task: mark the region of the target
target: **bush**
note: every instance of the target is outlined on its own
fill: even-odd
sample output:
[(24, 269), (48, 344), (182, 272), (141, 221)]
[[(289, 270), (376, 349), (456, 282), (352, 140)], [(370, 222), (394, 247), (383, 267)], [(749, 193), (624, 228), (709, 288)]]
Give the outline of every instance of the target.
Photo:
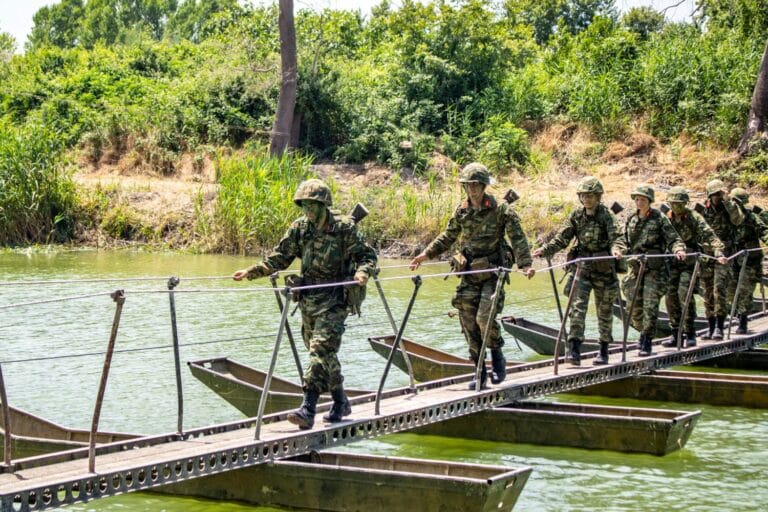
[(510, 170), (519, 170), (529, 163), (530, 155), (530, 146), (526, 130), (518, 128), (511, 122), (500, 116), (494, 116), (487, 122), (487, 128), (478, 136), (478, 159), (489, 167), (500, 172)]

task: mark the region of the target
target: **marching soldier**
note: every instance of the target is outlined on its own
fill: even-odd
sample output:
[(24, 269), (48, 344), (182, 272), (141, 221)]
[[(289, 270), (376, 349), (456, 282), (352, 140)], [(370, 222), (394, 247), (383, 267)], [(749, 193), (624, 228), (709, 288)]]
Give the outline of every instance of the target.
[[(746, 265), (744, 269), (744, 275), (739, 278), (743, 255), (737, 258), (733, 269), (734, 277), (729, 283), (729, 299), (733, 300), (737, 285), (740, 284), (735, 311), (739, 319), (739, 326), (736, 331), (737, 334), (746, 334), (748, 330), (748, 316), (753, 306), (753, 296), (755, 287), (762, 277), (762, 268), (763, 252), (758, 250), (748, 252)], [(756, 213), (746, 207), (749, 200), (749, 193), (744, 188), (734, 188), (730, 194), (744, 215), (744, 222), (737, 227), (737, 233), (735, 239), (735, 250), (750, 249), (756, 249), (760, 247), (760, 241), (768, 246), (768, 227)]]
[[(685, 260), (685, 245), (667, 218), (658, 210), (649, 206), (654, 202), (655, 192), (650, 185), (641, 185), (636, 188), (631, 195), (637, 210), (627, 218), (624, 231), (618, 241), (619, 250), (614, 254), (618, 257), (624, 255), (660, 255), (672, 252), (678, 260)], [(636, 290), (633, 307), (629, 312), (631, 324), (640, 334), (638, 355), (642, 357), (652, 354), (652, 340), (655, 333), (660, 300), (667, 290), (668, 275), (666, 258), (648, 258), (644, 275), (638, 284), (640, 263), (635, 260), (629, 260), (630, 272), (621, 285), (628, 304), (632, 302), (633, 294)]]
[[(492, 182), (488, 169), (480, 163), (470, 163), (461, 171), (460, 181), (468, 197), (459, 205), (450, 219), (447, 228), (419, 254), (410, 261), (410, 270), (415, 270), (423, 261), (437, 257), (455, 244), (458, 250), (452, 259), (453, 271), (481, 270), (489, 268), (489, 272), (462, 275), (452, 303), (458, 309), (461, 326), (468, 344), (471, 358), (476, 364), (485, 358), (485, 354), (480, 354), (484, 332), (488, 323), (492, 319), (488, 341), (492, 357), (492, 383), (499, 383), (506, 378), (506, 362), (502, 351), (503, 341), (495, 315), (502, 309), (504, 297), (502, 288), (496, 311), (491, 311), (498, 276), (492, 269), (498, 267), (511, 267), (515, 262), (530, 279), (534, 274), (529, 246), (517, 215), (506, 202), (498, 203), (494, 197), (486, 193), (486, 189)], [(486, 387), (487, 371), (483, 365), (479, 389)], [(469, 389), (476, 389), (479, 384), (473, 381)]]
[[(667, 201), (670, 205), (670, 209), (667, 215), (672, 225), (686, 246), (686, 252), (690, 253), (701, 252), (717, 258), (720, 264), (724, 265), (728, 262), (724, 255), (724, 245), (717, 237), (701, 215), (687, 207), (689, 200), (689, 193), (683, 186), (671, 187), (667, 195)], [(680, 325), (683, 312), (682, 310), (691, 281), (696, 260), (690, 257), (683, 261), (671, 261), (669, 267), (670, 276), (666, 299), (666, 304), (673, 333), (669, 340), (664, 341), (661, 345), (669, 347), (677, 345), (677, 331)], [(696, 335), (694, 324), (696, 309), (694, 297), (691, 296), (685, 318), (685, 346), (691, 347), (696, 345)]]
[[(583, 207), (572, 212), (551, 241), (533, 252), (534, 257), (550, 257), (568, 246), (572, 240), (576, 239), (576, 245), (569, 253), (569, 257), (592, 257), (609, 256), (620, 250), (616, 243), (620, 235), (615, 216), (601, 201), (604, 190), (599, 180), (593, 177), (586, 177), (579, 182), (576, 192)], [(594, 290), (597, 313), (600, 347), (599, 356), (593, 360), (593, 364), (598, 365), (607, 364), (609, 343), (613, 342), (612, 331), (612, 305), (619, 294), (618, 280), (614, 266), (616, 260), (608, 259), (583, 262), (578, 281), (572, 285), (576, 287), (569, 317), (570, 327), (569, 331), (570, 359), (572, 365), (579, 366), (581, 360), (580, 347), (584, 339), (585, 319), (589, 304), (590, 293)]]
[[(724, 253), (727, 258), (735, 252), (735, 238), (738, 226), (744, 222), (744, 214), (734, 201), (729, 198), (728, 191), (724, 183), (719, 178), (709, 182), (706, 187), (708, 198), (704, 207), (700, 212), (714, 232), (724, 245)], [(729, 312), (727, 292), (728, 282), (732, 277), (731, 266), (709, 261), (702, 266), (701, 281), (703, 286), (705, 311), (709, 324), (708, 336), (701, 336), (705, 339), (723, 340), (724, 319)]]
[[(263, 262), (233, 273), (233, 280), (254, 279), (270, 275), (276, 271), (288, 268), (296, 257), (301, 259), (301, 277), (295, 285), (311, 285), (356, 280), (360, 286), (365, 286), (369, 277), (373, 275), (377, 261), (376, 253), (364, 240), (351, 219), (338, 215), (330, 210), (332, 203), (331, 192), (327, 185), (317, 178), (301, 182), (292, 199), (305, 215), (294, 221), (273, 251)], [(300, 409), (289, 414), (288, 420), (305, 430), (313, 427), (317, 401), (321, 393), (331, 391), (333, 406), (323, 420), (336, 423), (351, 413), (351, 407), (343, 388), (343, 376), (337, 355), (345, 328), (344, 323), (349, 313), (349, 292), (339, 285), (301, 291), (299, 302), (302, 316), (302, 336), (309, 350), (309, 363), (304, 375), (304, 399)]]

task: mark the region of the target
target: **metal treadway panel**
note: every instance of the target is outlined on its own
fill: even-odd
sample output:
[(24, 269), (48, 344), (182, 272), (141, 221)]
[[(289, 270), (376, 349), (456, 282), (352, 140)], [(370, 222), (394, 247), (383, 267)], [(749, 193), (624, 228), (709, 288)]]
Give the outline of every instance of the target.
[(749, 325), (756, 334), (734, 335), (730, 341), (700, 342), (697, 347), (680, 351), (655, 345), (652, 357), (639, 358), (634, 351), (628, 353), (626, 362), (620, 364), (621, 354), (614, 348), (609, 366), (592, 366), (589, 353), (578, 369), (561, 362), (558, 375), (554, 375), (552, 360), (511, 367), (506, 381), (479, 392), (466, 390), (470, 375), (421, 384), (416, 395), (403, 388), (387, 392), (381, 402), (381, 415), (376, 415), (372, 396), (356, 398), (352, 419), (331, 426), (318, 422), (312, 430), (300, 431), (280, 414), (266, 417), (259, 440), (254, 439), (254, 421), (248, 420), (192, 430), (181, 435), (171, 434), (98, 446), (94, 473), (88, 473), (87, 448), (16, 461), (9, 467), (3, 467), (0, 476), (0, 512), (40, 510), (150, 488), (161, 485), (227, 471), (398, 432), (470, 414), (519, 400), (572, 390), (590, 385), (642, 374), (658, 369), (687, 364), (745, 350), (768, 340), (768, 318), (755, 318)]

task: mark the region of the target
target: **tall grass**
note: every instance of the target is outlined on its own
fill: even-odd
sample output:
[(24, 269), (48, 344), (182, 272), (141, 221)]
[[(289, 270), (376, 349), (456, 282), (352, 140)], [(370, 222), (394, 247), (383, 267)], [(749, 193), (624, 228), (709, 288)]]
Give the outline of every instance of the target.
[(22, 244), (60, 242), (68, 240), (74, 230), (77, 199), (67, 160), (63, 157), (64, 143), (61, 137), (41, 125), (26, 125), (22, 127), (14, 127), (0, 120), (0, 244)]
[(213, 232), (217, 232), (221, 238), (218, 244), (222, 250), (244, 254), (271, 247), (278, 241), (292, 221), (301, 214), (292, 200), (295, 190), (299, 184), (310, 176), (311, 157), (287, 153), (280, 158), (270, 157), (263, 148), (239, 154), (220, 158), (217, 163), (220, 188), (217, 202), (211, 220), (214, 224)]

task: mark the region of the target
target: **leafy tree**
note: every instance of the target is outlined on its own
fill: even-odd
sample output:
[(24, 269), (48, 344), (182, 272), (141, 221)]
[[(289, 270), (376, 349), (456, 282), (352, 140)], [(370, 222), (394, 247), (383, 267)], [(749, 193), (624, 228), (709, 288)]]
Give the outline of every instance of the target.
[(184, 0), (175, 12), (173, 16), (169, 18), (167, 26), (167, 34), (173, 39), (187, 39), (197, 43), (205, 37), (205, 26), (218, 14), (242, 11), (237, 0)]
[(664, 15), (650, 7), (646, 6), (642, 7), (634, 7), (622, 16), (621, 23), (627, 30), (637, 33), (642, 40), (647, 40), (650, 34), (659, 32), (663, 27), (665, 23)]
[(596, 16), (604, 16), (615, 19), (616, 15), (615, 0), (505, 0), (504, 5), (505, 14), (512, 24), (528, 25), (533, 27), (535, 40), (539, 44), (545, 44), (556, 32), (564, 30), (571, 34), (576, 34), (587, 28)]
[(82, 34), (82, 16), (84, 5), (82, 0), (62, 0), (60, 3), (43, 7), (36, 12), (33, 17), (33, 27), (28, 40), (28, 49), (33, 49), (48, 45), (53, 45), (62, 48), (69, 48), (77, 45)]
[(10, 33), (4, 32), (0, 32), (0, 62), (5, 62), (9, 61), (15, 51), (16, 47), (16, 42), (14, 37)]
[(764, 0), (697, 0), (698, 19), (703, 20), (710, 28), (715, 29), (738, 30), (745, 38), (754, 38), (764, 41), (768, 36), (768, 3)]

